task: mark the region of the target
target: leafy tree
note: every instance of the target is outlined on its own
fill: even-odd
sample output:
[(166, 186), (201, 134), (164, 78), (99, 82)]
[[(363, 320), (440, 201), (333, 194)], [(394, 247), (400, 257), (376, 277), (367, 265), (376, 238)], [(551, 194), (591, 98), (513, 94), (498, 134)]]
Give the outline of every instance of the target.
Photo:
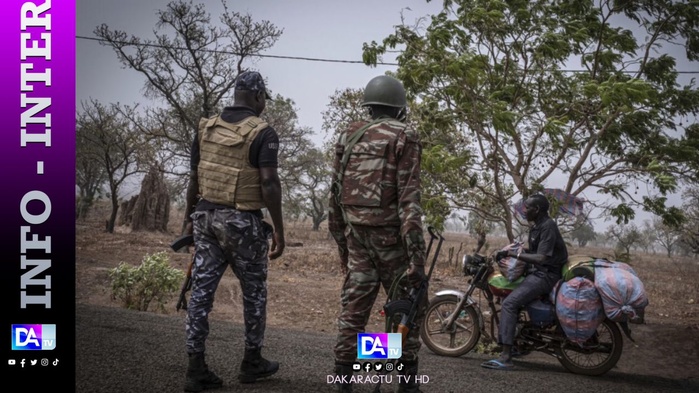
[(95, 100), (83, 102), (76, 119), (76, 133), (80, 144), (90, 148), (82, 149), (77, 152), (80, 156), (79, 161), (93, 163), (100, 168), (106, 178), (110, 196), (112, 209), (107, 224), (106, 232), (113, 233), (119, 205), (118, 193), (123, 182), (131, 176), (141, 171), (140, 150), (144, 144), (141, 134), (135, 131), (127, 120), (121, 114), (116, 104), (106, 106)]
[(269, 101), (266, 108), (260, 117), (276, 130), (279, 136), (279, 152), (278, 157), (280, 164), (280, 177), (284, 185), (288, 187), (293, 186), (288, 182), (293, 182), (295, 178), (292, 173), (302, 169), (296, 165), (299, 161), (294, 159), (304, 153), (309, 149), (312, 144), (309, 138), (314, 132), (308, 127), (301, 126), (298, 122), (297, 108), (294, 101), (277, 94), (273, 100)]
[(684, 248), (688, 248), (695, 254), (699, 254), (699, 186), (696, 185), (684, 191), (683, 196), (684, 201), (683, 210), (685, 212), (686, 220), (680, 230), (680, 242)]
[[(686, 119), (699, 110), (699, 95), (693, 81), (681, 86), (674, 57), (661, 52), (665, 46), (682, 45), (690, 62), (699, 60), (699, 2), (642, 1), (558, 1), (445, 0), (442, 12), (429, 18), (429, 25), (400, 26), (380, 43), (364, 44), (364, 62), (374, 65), (388, 49), (400, 48), (398, 76), (404, 83), (411, 99), (416, 103), (413, 112), (423, 137), (425, 170), (432, 173), (425, 187), (443, 192), (427, 194), (440, 203), (425, 202), (426, 208), (452, 206), (479, 212), (482, 218), (504, 223), (509, 238), (514, 239), (511, 202), (545, 187), (558, 186), (575, 197), (591, 189), (603, 194), (603, 201), (591, 201), (622, 223), (630, 221), (639, 207), (662, 217), (668, 224), (682, 220), (680, 210), (666, 206), (666, 194), (675, 191), (684, 180), (695, 180), (699, 163), (699, 130)], [(639, 185), (652, 184), (650, 195), (638, 195)]]
[(570, 235), (573, 240), (577, 242), (579, 247), (585, 247), (589, 241), (596, 239), (596, 234), (593, 226), (587, 222), (583, 222), (574, 227), (575, 228), (571, 231)]
[(610, 248), (610, 240), (608, 236), (605, 232), (596, 232), (596, 238), (591, 240), (587, 243), (592, 247), (601, 248)]
[(328, 217), (328, 206), (331, 182), (331, 165), (327, 156), (319, 148), (310, 147), (290, 160), (290, 166), (301, 170), (290, 171), (289, 176), (294, 180), (289, 182), (290, 186), (285, 192), (285, 210), (296, 216), (311, 217), (313, 224), (312, 231), (318, 231), (321, 225)]
[(322, 223), (327, 205), (327, 201), (320, 202), (316, 199), (323, 194), (324, 184), (329, 181), (329, 173), (327, 180), (320, 177), (325, 173), (324, 162), (316, 160), (322, 156), (317, 156), (310, 137), (313, 133), (312, 128), (301, 126), (298, 122), (297, 108), (294, 101), (278, 94), (268, 104), (261, 117), (276, 130), (279, 136), (279, 176), (282, 183), (283, 199), (283, 206), (285, 214), (292, 218), (311, 217), (314, 221), (314, 225)]
[[(118, 59), (123, 65), (140, 73), (146, 78), (145, 87), (145, 97), (162, 101), (167, 105), (163, 108), (150, 110), (150, 114), (161, 122), (161, 127), (152, 130), (152, 136), (165, 138), (174, 152), (182, 158), (187, 156), (200, 119), (214, 114), (224, 103), (229, 101), (236, 77), (244, 69), (243, 64), (250, 58), (272, 47), (284, 31), (268, 21), (254, 21), (251, 16), (229, 10), (225, 1), (223, 0), (224, 11), (220, 16), (220, 25), (213, 22), (203, 3), (195, 4), (191, 1), (178, 0), (169, 2), (165, 8), (157, 12), (158, 19), (152, 40), (129, 35), (124, 31), (111, 29), (104, 24), (95, 28), (95, 35), (114, 50)], [(179, 173), (183, 178), (187, 173)]]
[(475, 239), (485, 239), (487, 235), (492, 233), (494, 229), (494, 224), (481, 218), (476, 214), (469, 214), (467, 219), (467, 223), (466, 225), (468, 233)]
[(617, 257), (621, 259), (629, 260), (631, 248), (636, 245), (642, 240), (642, 236), (636, 225), (633, 223), (628, 224), (623, 224), (613, 225), (608, 228), (606, 232), (608, 237), (616, 241), (616, 249), (622, 252), (617, 254)]
[(368, 111), (361, 105), (363, 98), (363, 88), (347, 88), (343, 90), (336, 90), (334, 94), (330, 97), (330, 101), (322, 113), (323, 122), (321, 127), (325, 134), (328, 148), (333, 148), (339, 133), (348, 128), (350, 124), (356, 121), (368, 119)]

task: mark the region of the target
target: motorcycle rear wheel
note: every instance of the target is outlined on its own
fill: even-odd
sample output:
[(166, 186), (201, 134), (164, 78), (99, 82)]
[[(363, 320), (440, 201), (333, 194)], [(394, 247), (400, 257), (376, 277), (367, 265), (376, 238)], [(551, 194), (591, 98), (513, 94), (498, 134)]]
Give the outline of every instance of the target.
[(578, 345), (567, 341), (558, 348), (556, 350), (559, 362), (569, 371), (576, 374), (595, 376), (601, 375), (607, 372), (613, 368), (621, 357), (623, 346), (623, 340), (620, 329), (616, 323), (606, 318), (598, 327), (594, 336), (584, 344), (582, 348)]
[[(455, 309), (460, 301), (453, 295), (446, 295), (434, 298), (430, 302), (420, 330), (420, 335), (424, 344), (434, 353), (441, 356), (456, 357), (461, 356), (471, 351), (476, 345), (480, 339), (479, 314), (470, 306), (460, 310)], [(455, 312), (460, 313), (451, 329), (447, 330), (445, 326), (446, 319)]]

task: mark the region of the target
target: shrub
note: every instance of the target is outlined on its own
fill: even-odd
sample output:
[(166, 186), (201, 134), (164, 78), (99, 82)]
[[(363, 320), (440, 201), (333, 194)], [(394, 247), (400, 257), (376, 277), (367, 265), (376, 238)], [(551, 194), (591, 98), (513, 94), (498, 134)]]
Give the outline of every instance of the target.
[(125, 308), (147, 311), (152, 302), (156, 302), (159, 310), (164, 311), (164, 304), (168, 296), (177, 291), (185, 276), (183, 272), (175, 268), (170, 267), (168, 263), (168, 256), (164, 251), (153, 254), (147, 254), (139, 266), (132, 266), (123, 262), (108, 272), (111, 280), (112, 298), (120, 301)]

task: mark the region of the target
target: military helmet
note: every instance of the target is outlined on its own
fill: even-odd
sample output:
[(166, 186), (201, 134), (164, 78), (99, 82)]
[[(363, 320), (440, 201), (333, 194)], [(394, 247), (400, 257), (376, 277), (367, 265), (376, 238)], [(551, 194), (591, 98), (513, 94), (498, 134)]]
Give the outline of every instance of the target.
[(407, 106), (406, 93), (404, 86), (398, 79), (385, 75), (381, 75), (371, 79), (365, 88), (362, 106), (373, 105), (384, 105), (386, 106), (402, 108)]

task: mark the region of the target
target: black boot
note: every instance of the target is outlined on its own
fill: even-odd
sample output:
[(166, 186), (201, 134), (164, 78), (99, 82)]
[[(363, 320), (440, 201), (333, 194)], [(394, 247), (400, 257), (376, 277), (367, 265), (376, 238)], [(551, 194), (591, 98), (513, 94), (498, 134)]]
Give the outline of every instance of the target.
[(337, 392), (342, 393), (353, 393), (353, 386), (349, 379), (353, 376), (352, 364), (335, 363), (335, 370), (336, 376), (342, 378), (342, 380), (347, 382), (341, 382), (336, 384), (337, 388)]
[(251, 349), (246, 349), (244, 357), (240, 367), (239, 381), (242, 383), (253, 383), (258, 379), (268, 377), (276, 373), (279, 368), (279, 363), (275, 361), (268, 361), (261, 356), (261, 349), (249, 350)]
[(223, 381), (215, 374), (209, 370), (205, 360), (204, 353), (194, 353), (189, 355), (189, 363), (186, 375), (186, 381), (184, 391), (189, 392), (199, 392), (208, 389), (217, 388), (223, 386)]
[(399, 379), (399, 383), (396, 392), (401, 393), (420, 393), (419, 384), (416, 379), (418, 370), (418, 358), (413, 361), (409, 362), (404, 362), (404, 370), (399, 370), (398, 374), (405, 377)]

